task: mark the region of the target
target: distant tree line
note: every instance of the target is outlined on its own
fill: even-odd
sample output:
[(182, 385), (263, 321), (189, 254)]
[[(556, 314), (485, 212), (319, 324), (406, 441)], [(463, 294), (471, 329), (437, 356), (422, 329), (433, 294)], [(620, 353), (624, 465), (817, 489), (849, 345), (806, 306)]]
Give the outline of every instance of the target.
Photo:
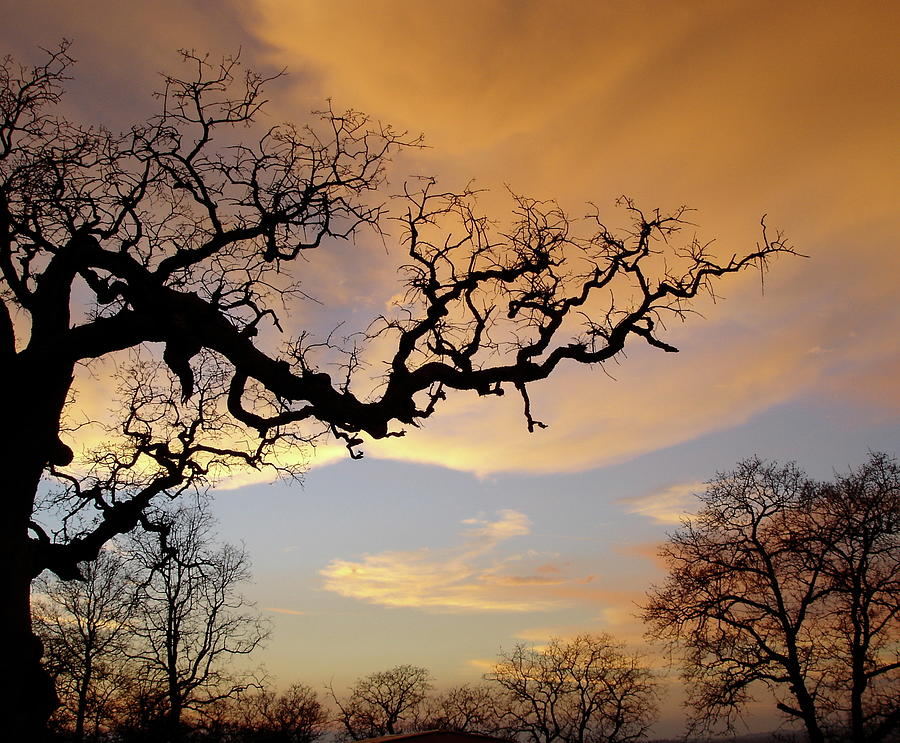
[(43, 578), (38, 584), (33, 608), (35, 629), (45, 645), (47, 667), (54, 679), (61, 704), (51, 722), (60, 737), (77, 741), (98, 740), (110, 735), (121, 741), (180, 741), (206, 708), (259, 685), (255, 675), (238, 670), (231, 660), (252, 653), (268, 637), (268, 628), (238, 590), (250, 577), (249, 561), (242, 549), (215, 541), (212, 519), (204, 507), (181, 507), (157, 516), (158, 531), (136, 533), (82, 566), (83, 581), (66, 581)]
[(246, 556), (238, 548), (215, 543), (210, 518), (204, 510), (181, 508), (169, 514), (165, 532), (136, 535), (84, 566), (84, 581), (43, 580), (35, 607), (36, 627), (47, 648), (48, 668), (55, 680), (61, 704), (51, 721), (56, 738), (68, 741), (116, 741), (120, 743), (215, 741), (226, 743), (311, 743), (330, 731), (341, 742), (431, 729), (488, 734), (535, 743), (624, 743), (641, 738), (656, 718), (656, 680), (640, 659), (606, 635), (582, 635), (570, 640), (554, 639), (542, 650), (521, 644), (501, 656), (483, 682), (459, 685), (435, 694), (429, 670), (405, 664), (359, 678), (343, 696), (327, 685), (331, 704), (326, 704), (311, 687), (298, 683), (277, 692), (261, 672), (238, 671), (234, 656), (248, 655), (266, 639), (268, 629), (236, 589), (250, 576)]
[[(552, 639), (540, 648), (523, 644), (502, 652), (485, 679), (436, 692), (429, 670), (403, 664), (361, 677), (343, 695), (327, 684), (328, 702), (303, 683), (276, 691), (261, 672), (240, 672), (231, 660), (251, 653), (267, 638), (268, 629), (237, 590), (250, 574), (244, 551), (216, 542), (209, 515), (202, 509), (178, 508), (154, 519), (165, 528), (132, 536), (83, 567), (83, 581), (43, 580), (34, 611), (36, 628), (47, 649), (47, 664), (63, 703), (52, 720), (57, 738), (75, 741), (215, 741), (223, 743), (311, 743), (327, 733), (342, 742), (423, 730), (441, 730), (487, 734), (527, 743), (627, 743), (644, 739), (656, 719), (659, 681), (643, 658), (604, 633)], [(680, 660), (688, 694), (689, 733), (732, 732), (747, 702), (768, 694), (790, 725), (784, 734), (812, 742), (890, 743), (900, 734), (900, 467), (889, 455), (872, 453), (864, 465), (829, 482), (815, 482), (796, 467), (750, 459), (711, 480), (700, 497), (701, 509), (670, 536), (661, 553), (669, 571), (665, 583), (651, 588), (642, 611), (652, 640), (664, 639)]]

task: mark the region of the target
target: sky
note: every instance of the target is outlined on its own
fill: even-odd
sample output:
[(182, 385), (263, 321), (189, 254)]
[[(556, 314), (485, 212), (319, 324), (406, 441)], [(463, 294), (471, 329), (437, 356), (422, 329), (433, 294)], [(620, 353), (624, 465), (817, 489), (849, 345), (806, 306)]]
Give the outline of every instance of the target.
[[(682, 350), (676, 356), (637, 345), (603, 370), (567, 367), (531, 391), (535, 414), (550, 427), (529, 435), (517, 399), (453, 396), (426, 427), (399, 439), (367, 443), (363, 461), (350, 461), (338, 447), (319, 448), (301, 485), (235, 478), (214, 495), (222, 538), (246, 544), (256, 579), (246, 592), (273, 621), (273, 638), (259, 658), (278, 682), (347, 685), (358, 676), (402, 663), (427, 666), (441, 685), (479, 679), (501, 648), (589, 631), (606, 631), (652, 655), (635, 612), (648, 586), (665, 578), (655, 550), (692, 506), (702, 483), (750, 455), (797, 463), (820, 479), (861, 463), (869, 450), (900, 452), (900, 305), (897, 301), (900, 61), (895, 44), (900, 6), (889, 2), (712, 2), (464, 0), (452, 3), (253, 0), (134, 3), (36, 0), (5, 5), (0, 47), (27, 62), (65, 36), (78, 63), (64, 104), (67, 115), (121, 129), (151, 113), (160, 70), (177, 70), (179, 47), (221, 55), (239, 50), (246, 66), (288, 73), (270, 86), (267, 121), (304, 121), (329, 98), (336, 109), (354, 108), (425, 138), (428, 148), (399, 156), (390, 186), (398, 190), (404, 175), (433, 174), (449, 189), (475, 183), (484, 210), (502, 220), (512, 209), (508, 191), (557, 201), (572, 215), (587, 214), (589, 201), (616, 222), (615, 198), (624, 193), (648, 208), (691, 205), (698, 234), (724, 256), (754, 248), (762, 215), (806, 257), (778, 259), (764, 279), (752, 272), (729, 278), (687, 323), (670, 325), (664, 337)], [(387, 240), (329, 247), (311, 261), (303, 287), (321, 303), (291, 318), (294, 328), (363, 327), (397, 295), (399, 247)], [(678, 680), (670, 676), (660, 735), (679, 727)], [(102, 379), (81, 379), (86, 404), (105, 397)], [(771, 724), (761, 711), (749, 724)]]

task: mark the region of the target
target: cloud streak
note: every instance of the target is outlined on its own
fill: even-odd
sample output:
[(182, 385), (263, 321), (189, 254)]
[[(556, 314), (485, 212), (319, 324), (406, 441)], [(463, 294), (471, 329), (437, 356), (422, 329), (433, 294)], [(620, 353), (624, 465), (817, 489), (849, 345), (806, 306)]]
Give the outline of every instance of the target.
[(649, 518), (658, 523), (666, 525), (675, 525), (680, 524), (683, 518), (694, 512), (698, 502), (695, 494), (703, 490), (705, 486), (703, 482), (693, 482), (672, 485), (645, 495), (631, 498), (623, 499), (629, 513), (641, 515)]
[(526, 515), (514, 510), (502, 510), (494, 520), (465, 519), (460, 544), (453, 547), (437, 550), (424, 547), (416, 550), (386, 551), (356, 560), (334, 559), (321, 571), (325, 589), (349, 597), (384, 606), (414, 608), (437, 612), (475, 612), (488, 611), (523, 612), (548, 610), (570, 603), (572, 598), (565, 595), (567, 589), (587, 583), (591, 577), (567, 577), (562, 567), (535, 560), (534, 554), (509, 554), (504, 548), (507, 542), (531, 534), (531, 524)]
[(264, 611), (282, 614), (297, 616), (307, 616), (308, 612), (283, 608), (273, 607), (262, 607)]

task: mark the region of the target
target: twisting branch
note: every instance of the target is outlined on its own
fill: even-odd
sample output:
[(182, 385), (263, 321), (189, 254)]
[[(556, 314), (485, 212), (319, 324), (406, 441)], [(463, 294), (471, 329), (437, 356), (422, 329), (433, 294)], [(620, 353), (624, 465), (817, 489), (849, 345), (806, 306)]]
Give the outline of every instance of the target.
[[(556, 203), (513, 195), (513, 218), (502, 228), (478, 211), (476, 190), (442, 191), (432, 177), (410, 182), (396, 198), (384, 194), (386, 168), (392, 154), (421, 142), (353, 111), (323, 110), (314, 124), (253, 128), (266, 103), (265, 86), (275, 78), (244, 70), (237, 56), (217, 62), (192, 52), (181, 53), (189, 74), (165, 76), (158, 115), (119, 134), (66, 122), (53, 113), (71, 62), (65, 44), (36, 69), (17, 69), (9, 58), (0, 65), (0, 351), (12, 383), (23, 392), (24, 441), (35, 442), (8, 456), (30, 463), (21, 499), (33, 533), (33, 572), (48, 567), (67, 577), (77, 575), (77, 563), (96, 555), (104, 541), (143, 522), (152, 499), (208, 487), (235, 468), (269, 468), (291, 477), (300, 472), (295, 451), (330, 433), (357, 459), (366, 440), (400, 435), (435, 414), (450, 390), (497, 396), (513, 389), (522, 397), (529, 432), (546, 426), (532, 412), (528, 386), (551, 376), (563, 361), (602, 366), (637, 338), (667, 353), (677, 350), (661, 336), (667, 319), (687, 317), (693, 299), (712, 288), (716, 279), (754, 267), (764, 271), (771, 257), (795, 252), (779, 233), (773, 237), (764, 224), (757, 248), (717, 263), (707, 242), (686, 238), (688, 210), (644, 212), (628, 199), (619, 201), (630, 224), (615, 232), (596, 213), (574, 220)], [(371, 230), (387, 244), (398, 225), (406, 293), (396, 309), (341, 345), (332, 335), (320, 343), (287, 321), (292, 303), (307, 297), (298, 280), (298, 266), (307, 254)], [(79, 363), (149, 347), (141, 363), (127, 370), (137, 381), (122, 391), (121, 419), (105, 448), (77, 461), (60, 438), (59, 422)], [(42, 474), (58, 483), (52, 503), (65, 509), (64, 529), (52, 537), (29, 512)], [(366, 342), (391, 343), (380, 385), (372, 392), (363, 361)], [(23, 312), (27, 337), (15, 338), (10, 317)], [(273, 351), (271, 333), (297, 334)], [(253, 134), (238, 142), (240, 128)]]

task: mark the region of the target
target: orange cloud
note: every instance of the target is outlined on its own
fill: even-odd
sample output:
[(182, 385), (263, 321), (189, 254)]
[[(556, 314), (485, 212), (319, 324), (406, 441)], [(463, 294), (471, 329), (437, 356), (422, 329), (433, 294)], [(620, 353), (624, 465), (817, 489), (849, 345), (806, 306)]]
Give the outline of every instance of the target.
[(617, 544), (614, 548), (617, 553), (630, 557), (635, 556), (643, 558), (650, 561), (657, 569), (661, 573), (666, 573), (668, 568), (665, 562), (660, 556), (661, 542), (638, 542), (640, 543)]
[(334, 559), (321, 571), (326, 589), (344, 596), (386, 606), (415, 608), (444, 612), (469, 611), (498, 611), (521, 612), (546, 610), (569, 604), (574, 597), (583, 598), (583, 591), (570, 595), (571, 587), (577, 585), (580, 579), (565, 577), (549, 570), (546, 564), (539, 565), (522, 575), (521, 567), (530, 563), (525, 555), (502, 555), (500, 547), (513, 538), (530, 535), (530, 524), (525, 514), (512, 510), (500, 511), (496, 520), (467, 519), (463, 523), (473, 527), (462, 532), (462, 541), (457, 547), (441, 550), (423, 549), (407, 551), (388, 551), (354, 560)]
[(623, 499), (629, 513), (642, 515), (650, 518), (657, 523), (672, 525), (680, 524), (687, 515), (691, 514), (698, 504), (695, 493), (704, 490), (704, 484), (699, 481), (689, 483), (672, 485), (657, 491), (641, 496)]
[[(531, 436), (525, 431), (520, 400), (512, 393), (501, 399), (454, 394), (424, 429), (365, 446), (370, 456), (436, 464), (485, 475), (505, 471), (548, 473), (599, 467), (745, 422), (768, 408), (807, 395), (849, 400), (881, 422), (900, 413), (899, 348), (888, 340), (900, 334), (900, 305), (894, 300), (900, 255), (895, 249), (897, 102), (883, 93), (898, 85), (893, 35), (897, 9), (835, 5), (813, 16), (785, 3), (767, 2), (751, 16), (737, 6), (706, 4), (702, 13), (687, 12), (678, 4), (661, 5), (652, 15), (599, 3), (521, 4), (465, 2), (444, 5), (392, 0), (376, 10), (345, 2), (313, 3), (255, 0), (236, 9), (261, 43), (251, 52), (292, 73), (275, 86), (270, 120), (305, 118), (313, 99), (334, 96), (336, 107), (355, 106), (414, 131), (424, 130), (434, 148), (398, 156), (398, 174), (433, 172), (455, 185), (473, 178), (495, 190), (483, 197), (485, 210), (500, 217), (510, 209), (501, 184), (538, 197), (555, 196), (576, 216), (589, 199), (604, 207), (622, 190), (648, 205), (689, 203), (700, 207), (701, 235), (717, 236), (720, 255), (752, 248), (759, 214), (769, 210), (771, 224), (784, 228), (810, 260), (780, 261), (767, 277), (764, 298), (756, 275), (739, 276), (721, 287), (727, 301), (697, 305), (704, 316), (669, 328), (669, 338), (685, 351), (677, 358), (633, 345), (627, 356), (601, 370), (567, 368), (531, 391), (535, 414), (552, 426)], [(323, 307), (307, 303), (292, 313), (286, 336), (303, 327), (361, 329), (399, 293), (397, 269), (404, 252), (392, 237), (330, 245), (312, 256), (301, 278)], [(215, 52), (235, 37), (234, 26), (172, 25), (165, 17), (168, 1), (159, 12), (104, 11), (116, 33), (96, 44), (90, 13), (17, 9), (27, 27), (38, 14), (73, 29), (85, 55), (116, 56), (135, 27), (147, 28), (155, 46), (142, 47), (137, 86), (153, 87), (149, 67), (173, 67), (159, 52), (183, 45), (184, 27), (205, 29), (190, 45), (208, 44)], [(78, 371), (84, 409), (103, 414), (109, 398), (108, 386)], [(367, 349), (373, 382), (359, 393), (375, 392), (390, 345), (386, 336)], [(313, 466), (347, 456), (341, 446), (319, 446)], [(268, 472), (235, 474), (224, 486), (235, 487), (271, 478)], [(305, 462), (306, 450), (290, 454)]]
[(474, 669), (480, 673), (487, 673), (491, 671), (496, 663), (495, 659), (472, 658), (466, 661), (466, 665), (471, 668)]
[[(678, 359), (632, 347), (629, 358), (604, 369), (620, 380), (612, 384), (598, 371), (567, 369), (533, 391), (535, 413), (553, 426), (531, 437), (524, 431), (519, 400), (454, 396), (424, 430), (367, 447), (372, 456), (432, 463), (484, 474), (502, 471), (557, 472), (602, 466), (745, 422), (770, 407), (809, 394), (883, 401), (871, 410), (883, 417), (900, 411), (900, 395), (888, 372), (900, 363), (900, 351), (883, 340), (900, 333), (900, 313), (893, 299), (900, 256), (893, 248), (897, 228), (894, 146), (899, 106), (883, 92), (899, 83), (893, 59), (896, 9), (834, 5), (814, 16), (784, 3), (763, 2), (764, 10), (705, 4), (701, 14), (671, 3), (648, 14), (599, 3), (524, 4), (512, 11), (502, 2), (422, 6), (409, 0), (389, 1), (390, 12), (349, 12), (347, 3), (299, 4), (258, 0), (248, 22), (277, 59), (305, 72), (298, 94), (314, 84), (342, 105), (355, 105), (413, 131), (425, 130), (434, 149), (403, 155), (401, 165), (412, 172), (437, 172), (452, 183), (474, 178), (498, 192), (483, 197), (488, 213), (505, 214), (501, 184), (541, 197), (556, 196), (576, 215), (588, 199), (605, 206), (622, 190), (650, 205), (688, 203), (700, 207), (701, 235), (716, 236), (722, 256), (752, 248), (759, 216), (768, 210), (770, 224), (784, 228), (810, 260), (782, 261), (773, 267), (761, 298), (759, 277), (747, 275), (724, 283), (725, 302), (697, 306), (705, 316), (669, 332), (685, 354)], [(362, 296), (397, 296), (393, 272), (380, 270)], [(338, 43), (329, 34), (297, 34), (297, 28), (339, 28)], [(862, 49), (850, 67), (834, 49)]]
[(590, 622), (571, 624), (529, 627), (518, 630), (514, 635), (516, 639), (532, 645), (537, 649), (542, 649), (553, 638), (570, 639), (582, 634), (589, 633), (608, 632), (614, 636), (616, 640), (628, 644), (643, 645), (643, 626), (635, 619), (636, 609), (633, 601), (626, 601), (619, 604), (603, 608)]

